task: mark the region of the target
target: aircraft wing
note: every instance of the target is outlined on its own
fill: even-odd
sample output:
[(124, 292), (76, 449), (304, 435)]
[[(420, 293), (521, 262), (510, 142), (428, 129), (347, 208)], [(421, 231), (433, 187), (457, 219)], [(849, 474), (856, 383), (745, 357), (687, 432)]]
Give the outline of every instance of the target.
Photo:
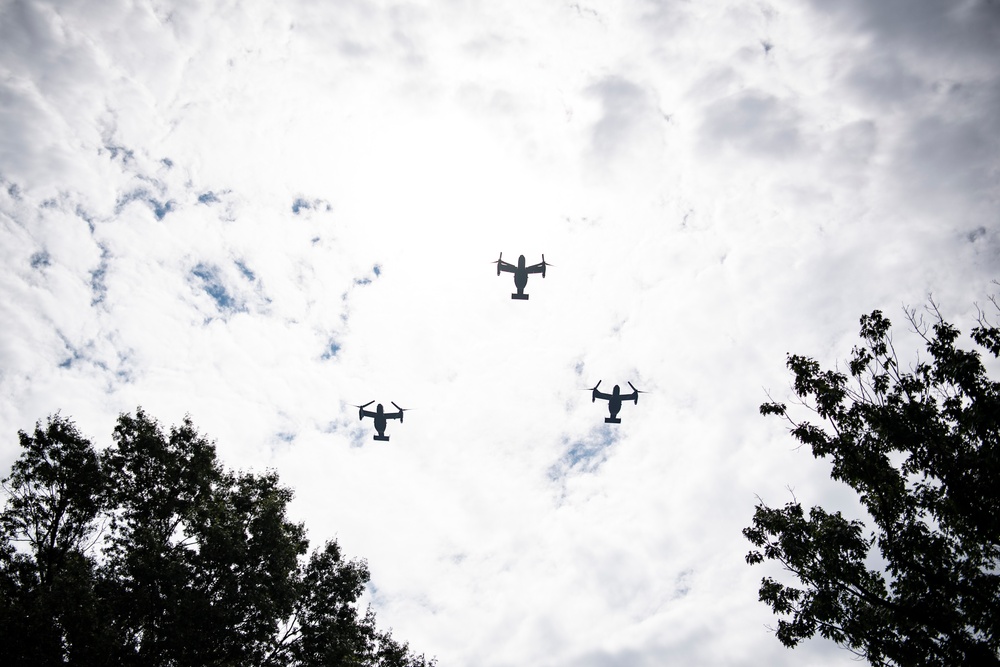
[(630, 394), (620, 394), (620, 398), (622, 402), (631, 401), (635, 401), (637, 404), (638, 392), (634, 392)]
[(402, 420), (403, 416), (403, 411), (392, 413), (384, 413), (384, 417), (387, 419), (398, 419)]
[(540, 263), (525, 267), (528, 274), (532, 274), (543, 273), (545, 268), (544, 263)]
[(360, 418), (367, 417), (375, 418), (378, 414), (376, 412), (368, 411), (369, 410), (360, 409), (359, 412)]
[(595, 389), (593, 392), (593, 397), (598, 398), (604, 400), (610, 400), (614, 396), (601, 392), (600, 392)]
[(517, 268), (516, 266), (504, 261), (500, 260), (498, 263), (498, 271), (509, 272), (515, 272)]

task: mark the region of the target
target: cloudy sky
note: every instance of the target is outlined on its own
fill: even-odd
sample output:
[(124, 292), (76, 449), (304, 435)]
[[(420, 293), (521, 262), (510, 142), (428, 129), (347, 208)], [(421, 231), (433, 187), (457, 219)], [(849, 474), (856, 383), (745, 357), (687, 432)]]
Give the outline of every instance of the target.
[[(830, 365), (850, 354), (860, 315), (879, 307), (898, 324), (897, 342), (912, 350), (901, 307), (923, 304), (929, 293), (964, 331), (1000, 274), (1000, 6), (996, 1), (590, 0), (529, 3), (467, 0), (286, 2), (56, 2), (0, 0), (0, 467), (6, 471), (18, 453), (16, 433), (59, 409), (103, 447), (119, 413), (141, 406), (167, 426), (189, 414), (232, 469), (275, 470), (296, 493), (291, 514), (306, 523), (314, 545), (335, 536), (350, 555), (367, 558), (374, 577), (368, 596), (383, 626), (444, 665), (590, 667), (617, 665), (854, 665), (851, 654), (819, 639), (789, 652), (767, 630), (774, 618), (756, 596), (760, 577), (778, 569), (746, 566), (743, 536), (758, 495), (773, 506), (791, 499), (854, 511), (851, 494), (828, 480), (828, 466), (796, 448), (781, 421), (758, 416), (759, 403), (790, 396), (785, 353), (805, 353)], [(649, 391), (611, 427), (585, 389), (599, 382)], [(528, 283), (529, 301), (512, 301), (513, 281), (490, 263), (500, 254), (554, 265)], [(413, 408), (382, 443), (352, 405), (373, 400)]]

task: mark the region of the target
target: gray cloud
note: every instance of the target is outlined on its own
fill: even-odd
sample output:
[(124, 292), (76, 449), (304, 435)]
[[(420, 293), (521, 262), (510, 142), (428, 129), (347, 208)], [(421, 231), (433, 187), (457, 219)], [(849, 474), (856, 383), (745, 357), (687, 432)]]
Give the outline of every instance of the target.
[(774, 96), (754, 91), (748, 91), (715, 102), (706, 109), (700, 131), (702, 143), (707, 147), (717, 150), (726, 146), (748, 154), (765, 158), (784, 158), (793, 156), (803, 149), (803, 139), (800, 127), (802, 116), (793, 105)]
[[(993, 118), (953, 119), (943, 116), (933, 116), (920, 119), (913, 124), (898, 152), (900, 187), (915, 194), (921, 202), (943, 197), (950, 199), (957, 193), (965, 197), (990, 197), (1000, 191), (1000, 176), (997, 172), (995, 160), (1000, 151), (1000, 135), (990, 129)], [(994, 100), (1000, 105), (1000, 95)]]
[(811, 4), (818, 12), (832, 16), (848, 31), (872, 36), (878, 47), (888, 50), (900, 47), (929, 54), (933, 57), (989, 57), (996, 54), (996, 46), (1000, 41), (1000, 6), (993, 0), (976, 0), (964, 3), (957, 3), (946, 0), (889, 0), (881, 2), (868, 2), (856, 0), (834, 3), (813, 0)]
[(853, 88), (856, 94), (867, 102), (874, 102), (881, 108), (897, 109), (902, 105), (909, 104), (929, 87), (929, 83), (906, 67), (899, 58), (891, 54), (880, 54), (856, 63), (848, 76), (849, 85)]
[(658, 110), (656, 101), (649, 90), (621, 76), (613, 76), (604, 79), (588, 88), (587, 93), (597, 99), (600, 105), (600, 116), (591, 129), (591, 146), (595, 158), (599, 163), (612, 164), (619, 159), (662, 143), (662, 131), (660, 125), (663, 119)]

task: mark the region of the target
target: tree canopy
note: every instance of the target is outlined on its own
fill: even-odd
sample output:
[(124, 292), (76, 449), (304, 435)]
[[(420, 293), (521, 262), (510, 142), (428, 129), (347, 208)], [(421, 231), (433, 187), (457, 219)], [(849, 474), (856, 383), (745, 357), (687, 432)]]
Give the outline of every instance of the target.
[[(874, 665), (917, 665), (1000, 664), (1000, 385), (989, 378), (980, 350), (959, 348), (960, 331), (944, 320), (932, 302), (929, 326), (914, 310), (907, 310), (908, 320), (924, 342), (929, 357), (903, 368), (893, 344), (890, 321), (878, 310), (860, 318), (862, 344), (854, 348), (846, 372), (822, 369), (814, 359), (793, 354), (787, 358), (797, 396), (818, 418), (818, 423), (793, 419), (784, 403), (768, 402), (759, 407), (762, 414), (786, 417), (795, 439), (832, 463), (831, 477), (852, 487), (867, 515), (864, 521), (814, 506), (807, 513), (795, 499), (779, 509), (757, 504), (752, 525), (742, 532), (756, 548), (745, 557), (750, 565), (776, 560), (798, 580), (795, 586), (764, 577), (758, 595), (779, 617), (775, 636), (788, 648), (818, 634), (852, 650)], [(975, 345), (996, 359), (1000, 354), (1000, 330), (981, 315), (970, 336)]]
[(8, 499), (0, 515), (0, 623), (5, 639), (0, 644), (0, 662), (7, 665), (218, 665), (414, 667), (434, 665), (376, 627), (373, 610), (359, 611), (358, 602), (370, 577), (365, 561), (346, 559), (334, 540), (309, 555), (304, 525), (290, 521), (285, 512), (292, 495), (273, 471), (262, 475), (229, 472), (218, 462), (214, 445), (199, 434), (189, 419), (166, 432), (141, 409), (119, 417), (111, 445), (99, 453), (70, 420), (57, 414), (36, 425), (33, 433), (19, 432), (22, 452), (3, 484)]

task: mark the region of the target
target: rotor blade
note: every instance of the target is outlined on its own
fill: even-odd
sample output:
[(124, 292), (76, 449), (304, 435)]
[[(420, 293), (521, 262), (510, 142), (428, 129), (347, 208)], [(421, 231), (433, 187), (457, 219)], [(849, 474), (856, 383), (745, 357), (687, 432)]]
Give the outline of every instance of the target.
[(355, 407), (362, 409), (374, 403), (374, 399), (373, 401), (369, 401), (368, 403), (361, 405), (352, 404), (354, 408)]
[(633, 390), (634, 391), (638, 393), (650, 393), (647, 391), (639, 390), (635, 388), (633, 384), (629, 381), (628, 383), (629, 385)]
[(596, 396), (597, 390), (600, 385), (602, 381), (599, 381), (594, 387), (589, 389), (592, 393), (592, 403), (597, 401), (596, 400)]
[(390, 401), (392, 405), (396, 407), (399, 412), (399, 418), (401, 422), (402, 424), (404, 420), (404, 412), (410, 409), (406, 409), (402, 408), (399, 405), (394, 402)]

